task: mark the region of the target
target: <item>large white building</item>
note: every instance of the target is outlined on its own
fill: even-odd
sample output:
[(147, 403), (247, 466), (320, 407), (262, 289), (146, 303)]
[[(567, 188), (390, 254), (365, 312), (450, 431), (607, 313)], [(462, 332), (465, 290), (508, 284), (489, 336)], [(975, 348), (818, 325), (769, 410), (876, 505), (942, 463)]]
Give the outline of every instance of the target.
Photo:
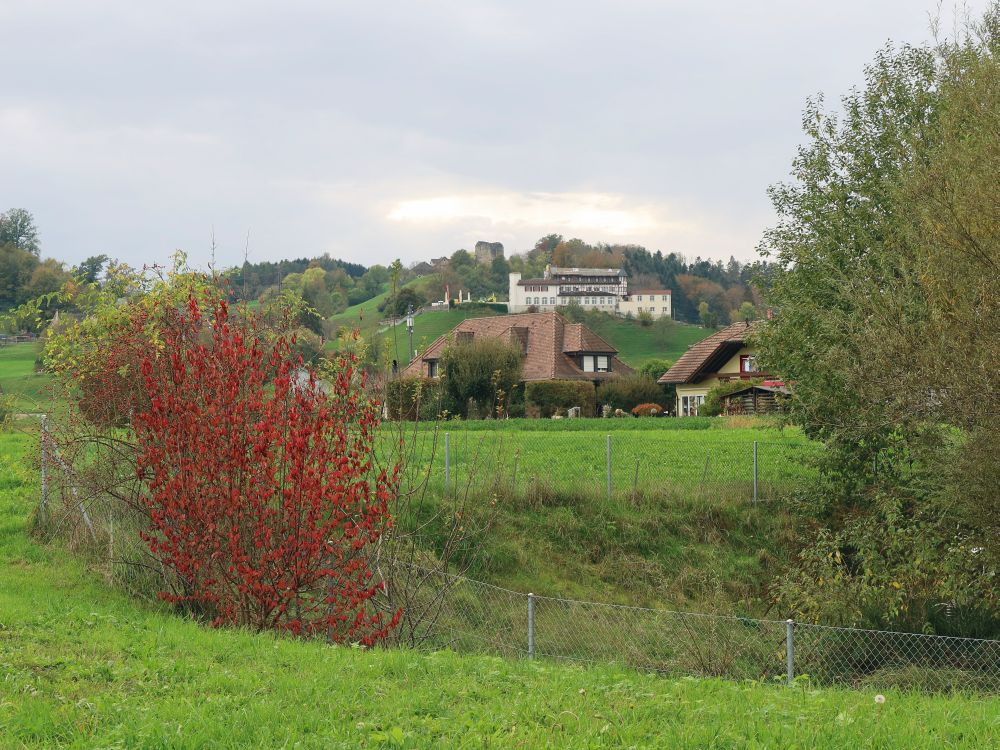
[(628, 277), (624, 270), (611, 268), (567, 268), (548, 266), (542, 279), (522, 279), (520, 273), (512, 272), (509, 276), (509, 299), (508, 308), (510, 313), (557, 311), (565, 306), (575, 304), (589, 310), (599, 310), (624, 317), (630, 313), (635, 317), (641, 312), (647, 312), (655, 318), (671, 316), (671, 291), (647, 289), (630, 292), (628, 288)]

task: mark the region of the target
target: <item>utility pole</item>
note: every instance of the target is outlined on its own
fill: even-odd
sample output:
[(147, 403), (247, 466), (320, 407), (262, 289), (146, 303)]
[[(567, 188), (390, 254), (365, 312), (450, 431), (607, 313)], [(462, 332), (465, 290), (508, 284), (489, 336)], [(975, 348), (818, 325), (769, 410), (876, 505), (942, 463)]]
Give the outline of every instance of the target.
[(407, 313), (406, 322), (408, 333), (408, 346), (407, 363), (412, 362), (414, 354), (413, 345), (413, 332), (414, 322), (412, 305), (409, 305)]

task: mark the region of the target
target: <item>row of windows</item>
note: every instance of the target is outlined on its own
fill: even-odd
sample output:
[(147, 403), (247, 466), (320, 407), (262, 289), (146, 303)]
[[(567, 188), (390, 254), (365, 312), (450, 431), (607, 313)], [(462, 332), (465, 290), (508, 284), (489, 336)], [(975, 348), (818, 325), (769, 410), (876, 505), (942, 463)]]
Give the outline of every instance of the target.
[[(561, 299), (554, 297), (527, 297), (525, 303), (529, 305), (566, 305), (570, 303), (566, 297)], [(609, 298), (593, 297), (595, 298), (586, 297), (580, 298), (583, 305), (602, 306), (613, 306)]]
[[(656, 302), (657, 295), (652, 294), (644, 296), (648, 297), (648, 301), (652, 302)], [(670, 301), (670, 294), (665, 294), (661, 296), (663, 301)], [(643, 301), (643, 295), (635, 295), (636, 301), (641, 302)]]
[(548, 292), (548, 286), (530, 285), (526, 287), (526, 292)]

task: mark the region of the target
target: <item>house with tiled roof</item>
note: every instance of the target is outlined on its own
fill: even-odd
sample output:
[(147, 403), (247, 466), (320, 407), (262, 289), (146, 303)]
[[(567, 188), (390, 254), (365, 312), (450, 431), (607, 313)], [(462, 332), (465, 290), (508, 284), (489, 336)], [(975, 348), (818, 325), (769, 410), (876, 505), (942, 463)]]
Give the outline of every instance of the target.
[(524, 382), (561, 379), (590, 381), (596, 383), (624, 374), (631, 374), (635, 371), (619, 359), (617, 349), (582, 324), (570, 322), (556, 312), (542, 312), (468, 319), (437, 339), (415, 358), (400, 374), (404, 377), (437, 377), (441, 374), (439, 363), (444, 350), (453, 343), (471, 342), (479, 338), (494, 338), (518, 345), (524, 354), (522, 376)]
[(692, 345), (658, 381), (662, 384), (672, 384), (676, 386), (676, 415), (681, 416), (696, 416), (708, 393), (717, 383), (735, 380), (757, 380), (768, 376), (757, 368), (755, 352), (750, 343), (751, 335), (764, 321), (735, 323)]

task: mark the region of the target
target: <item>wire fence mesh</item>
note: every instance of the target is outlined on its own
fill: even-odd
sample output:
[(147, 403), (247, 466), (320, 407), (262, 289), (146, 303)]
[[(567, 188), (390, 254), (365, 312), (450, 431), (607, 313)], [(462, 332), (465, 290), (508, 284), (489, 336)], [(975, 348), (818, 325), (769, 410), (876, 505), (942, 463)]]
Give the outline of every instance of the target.
[[(864, 689), (894, 688), (944, 692), (959, 690), (1000, 693), (1000, 641), (837, 627), (726, 615), (685, 612), (577, 600), (516, 591), (451, 573), (436, 566), (391, 559), (374, 559), (370, 565), (386, 585), (375, 603), (386, 612), (402, 611), (399, 625), (389, 637), (392, 645), (593, 663), (615, 663), (670, 675), (689, 675), (764, 681), (805, 681), (818, 685), (841, 685)], [(157, 590), (165, 574), (138, 534), (144, 527), (142, 515), (109, 497), (86, 493), (86, 462), (77, 470), (72, 456), (64, 456), (42, 427), (43, 480), (38, 523), (45, 538), (58, 537), (74, 546), (97, 549), (107, 575), (115, 584), (142, 596)]]
[(418, 637), (409, 641), (405, 621), (396, 640), (426, 647), (591, 663), (614, 663), (670, 675), (688, 675), (743, 680), (794, 682), (871, 689), (899, 688), (939, 692), (963, 691), (1000, 692), (1000, 641), (822, 626), (778, 620), (685, 612), (592, 602), (518, 592), (426, 567), (386, 560), (383, 564), (388, 588), (414, 568), (420, 572), (421, 600), (440, 599), (437, 608), (420, 623)]

